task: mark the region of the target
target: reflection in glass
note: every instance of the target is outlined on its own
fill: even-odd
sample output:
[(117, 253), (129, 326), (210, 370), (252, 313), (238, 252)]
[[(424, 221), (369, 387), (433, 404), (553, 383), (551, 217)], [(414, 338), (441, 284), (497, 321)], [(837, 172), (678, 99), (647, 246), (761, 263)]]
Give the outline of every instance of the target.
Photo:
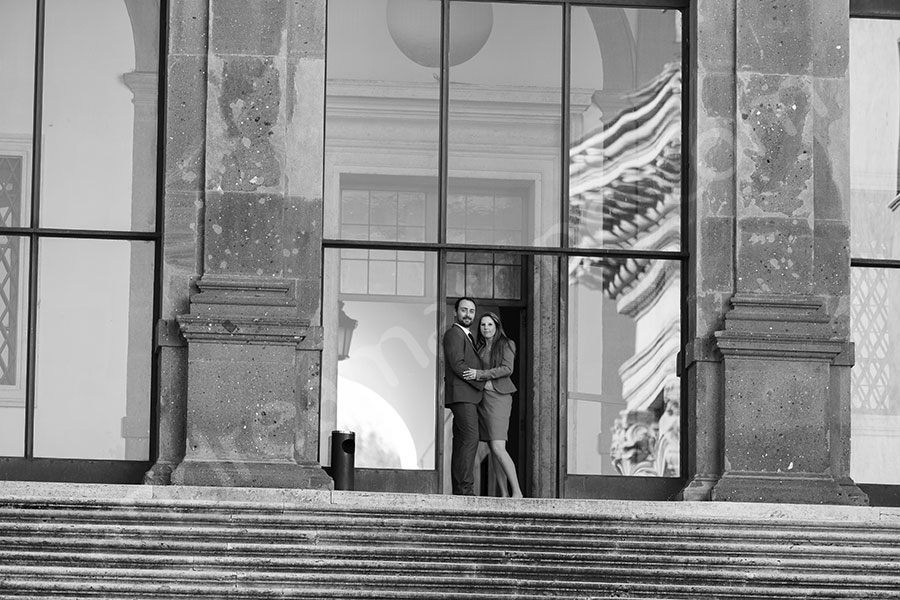
[(855, 344), (855, 364), (851, 371), (851, 477), (856, 481), (864, 483), (900, 484), (900, 465), (896, 459), (900, 446), (900, 356), (900, 322), (896, 317), (900, 295), (900, 269), (854, 268), (851, 272), (851, 318), (852, 338)]
[(639, 259), (593, 259), (575, 257), (569, 263), (568, 332), (568, 473), (573, 474), (656, 476), (677, 477), (680, 472), (680, 384), (676, 372), (676, 359), (680, 346), (680, 266), (674, 261)]
[(0, 456), (24, 456), (26, 370), (27, 350), (27, 302), (28, 242), (26, 238), (0, 235)]
[[(426, 207), (426, 196), (436, 207), (438, 186), (439, 85), (437, 68), (423, 65), (440, 46), (440, 0), (328, 0), (326, 105), (325, 188), (325, 236), (333, 238), (408, 241), (437, 241), (437, 211)], [(348, 196), (345, 191), (354, 176), (360, 178), (364, 189)]]
[(446, 272), (446, 297), (451, 298), (466, 296), (482, 299), (503, 299), (516, 300), (522, 297), (522, 260), (520, 255), (513, 254), (461, 252), (450, 252), (447, 257)]
[(0, 106), (0, 223), (4, 226), (28, 225), (31, 188), (33, 118), (35, 9), (36, 3), (17, 0), (0, 0), (0, 21), (3, 25), (3, 34), (0, 39), (0, 79), (3, 83), (3, 100)]
[(155, 228), (158, 32), (158, 16), (130, 19), (126, 4), (118, 0), (91, 0), (76, 2), (65, 0), (48, 0), (46, 11), (46, 39), (44, 72), (41, 225), (46, 227), (151, 231)]
[[(570, 153), (569, 192), (569, 237), (571, 246), (586, 248), (664, 249), (676, 250), (680, 247), (681, 173), (681, 73), (680, 20), (678, 11), (581, 7), (572, 16), (582, 15), (593, 27), (573, 27), (573, 76), (570, 103), (573, 111)], [(586, 75), (574, 75), (590, 72), (585, 63), (603, 71), (603, 86), (587, 95), (581, 85), (595, 85)], [(585, 54), (575, 52), (579, 48), (585, 49)]]
[[(485, 182), (472, 181), (464, 182), (453, 180), (450, 183), (458, 192), (466, 186), (475, 186), (482, 185), (482, 189), (475, 193), (455, 193), (448, 196), (448, 217), (447, 242), (454, 243), (481, 245), (525, 245), (528, 234), (528, 225), (533, 196), (528, 188), (514, 182), (496, 182), (491, 185)], [(497, 189), (498, 193), (487, 193), (486, 189)]]
[(883, 19), (850, 19), (850, 118), (851, 256), (858, 258), (900, 258), (900, 243), (896, 243), (900, 226), (900, 201), (895, 200), (900, 192), (898, 185), (898, 148), (900, 144), (900, 52), (897, 45), (900, 38), (900, 21)]
[[(450, 55), (456, 45), (470, 43), (465, 37), (455, 38), (455, 32), (472, 30), (472, 22), (481, 23), (474, 11), (490, 11), (492, 27), (487, 40), (471, 59), (450, 67), (448, 131), (448, 161), (451, 178), (448, 185), (447, 240), (452, 243), (512, 245), (557, 245), (559, 241), (559, 189), (558, 170), (561, 141), (561, 105), (560, 96), (562, 53), (562, 9), (558, 6), (524, 4), (455, 2), (450, 5), (459, 7), (459, 14), (450, 13)], [(510, 181), (532, 181), (534, 189), (526, 195), (517, 192), (515, 187), (497, 189), (489, 195), (468, 193), (464, 179), (495, 178), (503, 172)], [(472, 12), (468, 19), (463, 16), (467, 10)]]
[[(339, 300), (347, 317), (356, 321), (347, 358), (338, 361), (336, 375), (336, 428), (356, 432), (356, 466), (364, 468), (434, 469), (436, 394), (436, 255), (432, 253), (396, 251), (396, 261), (388, 263), (398, 268), (386, 267), (379, 277), (369, 279), (369, 291), (347, 292), (345, 284), (348, 280), (348, 261), (341, 260)], [(403, 275), (402, 265), (414, 265), (415, 276)], [(326, 265), (330, 264), (338, 250), (326, 250)], [(332, 343), (337, 343), (337, 326), (329, 329), (334, 333)], [(328, 414), (330, 409), (325, 407), (322, 414)]]
[(3, 25), (3, 34), (0, 38), (0, 79), (3, 83), (3, 102), (0, 106), (0, 224), (6, 227), (12, 227), (29, 224), (30, 216), (31, 192), (32, 130), (34, 126), (32, 115), (34, 108), (34, 59), (35, 3), (16, 0), (0, 0), (0, 21)]
[[(900, 49), (897, 42), (900, 37), (900, 21), (879, 19), (850, 19), (850, 115), (851, 255), (856, 258), (900, 259), (900, 244), (896, 243), (900, 217), (897, 156), (900, 145)], [(856, 361), (851, 371), (851, 477), (860, 483), (900, 484), (900, 471), (896, 459), (900, 446), (900, 379), (897, 367), (900, 361), (900, 333), (894, 304), (900, 292), (900, 271), (895, 267), (879, 268), (851, 268), (851, 333), (855, 346)]]
[(94, 459), (147, 460), (149, 456), (150, 367), (151, 363), (154, 255), (153, 243), (103, 240), (46, 239), (40, 242), (39, 262), (35, 402), (35, 455), (41, 457)]

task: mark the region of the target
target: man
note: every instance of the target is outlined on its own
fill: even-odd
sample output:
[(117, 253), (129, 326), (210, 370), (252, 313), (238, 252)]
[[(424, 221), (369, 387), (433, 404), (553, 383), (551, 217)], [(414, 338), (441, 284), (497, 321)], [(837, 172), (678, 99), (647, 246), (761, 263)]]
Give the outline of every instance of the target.
[(464, 296), (455, 302), (455, 323), (444, 333), (443, 342), (445, 365), (445, 405), (453, 414), (451, 469), (452, 493), (460, 495), (474, 495), (474, 464), (479, 441), (479, 432), (477, 406), (482, 401), (484, 381), (466, 380), (463, 373), (470, 368), (483, 369), (476, 350), (474, 339), (469, 329), (474, 320), (476, 307), (473, 299)]

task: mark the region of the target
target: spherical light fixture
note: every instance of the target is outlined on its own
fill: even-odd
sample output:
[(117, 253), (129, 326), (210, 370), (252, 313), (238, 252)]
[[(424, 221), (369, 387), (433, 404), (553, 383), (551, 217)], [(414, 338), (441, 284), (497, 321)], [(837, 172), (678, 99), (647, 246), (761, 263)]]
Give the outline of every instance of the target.
[[(411, 60), (422, 66), (436, 69), (440, 64), (440, 34), (441, 2), (437, 0), (387, 0), (387, 23), (389, 32), (397, 47)], [(492, 5), (483, 3), (463, 2), (453, 2), (450, 6), (450, 39), (449, 60), (450, 66), (457, 66), (474, 57), (484, 46), (492, 30), (493, 20)]]

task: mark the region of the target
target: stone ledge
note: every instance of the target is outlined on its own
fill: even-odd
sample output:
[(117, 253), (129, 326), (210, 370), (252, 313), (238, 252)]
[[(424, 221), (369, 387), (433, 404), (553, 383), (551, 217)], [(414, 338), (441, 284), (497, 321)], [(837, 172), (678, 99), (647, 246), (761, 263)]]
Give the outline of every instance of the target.
[(429, 512), (537, 516), (571, 516), (652, 521), (670, 521), (674, 519), (692, 522), (717, 521), (761, 521), (788, 524), (792, 522), (814, 524), (897, 528), (900, 524), (900, 508), (886, 507), (728, 502), (677, 502), (625, 500), (514, 499), (486, 497), (467, 497), (431, 494), (410, 494), (275, 488), (249, 488), (198, 486), (172, 486), (56, 483), (3, 481), (0, 485), (0, 504), (45, 502), (185, 506), (214, 506), (219, 508), (278, 510), (328, 508), (370, 510), (393, 512)]

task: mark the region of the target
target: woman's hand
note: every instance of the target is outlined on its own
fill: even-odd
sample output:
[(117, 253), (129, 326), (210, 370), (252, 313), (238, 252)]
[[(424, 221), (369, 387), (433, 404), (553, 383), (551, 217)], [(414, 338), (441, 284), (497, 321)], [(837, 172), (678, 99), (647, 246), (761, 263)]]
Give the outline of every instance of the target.
[(470, 368), (463, 371), (463, 379), (466, 380), (474, 380), (476, 377), (476, 370)]

